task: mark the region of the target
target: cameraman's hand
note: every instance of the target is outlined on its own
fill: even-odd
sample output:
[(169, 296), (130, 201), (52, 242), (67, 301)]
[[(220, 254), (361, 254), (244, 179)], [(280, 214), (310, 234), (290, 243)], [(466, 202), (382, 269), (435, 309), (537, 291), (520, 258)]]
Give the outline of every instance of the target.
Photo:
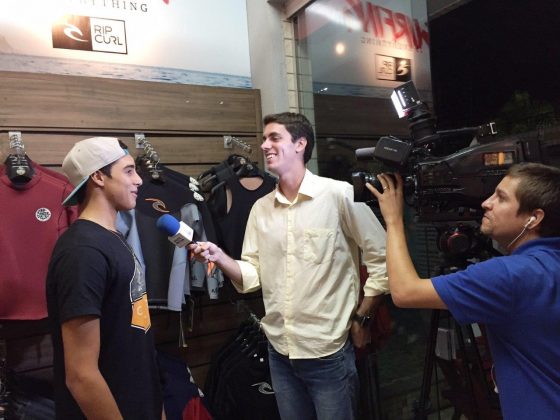
[(396, 222), (402, 222), (403, 218), (403, 181), (402, 176), (398, 173), (394, 173), (390, 174), (386, 173), (382, 173), (377, 176), (383, 188), (382, 192), (379, 191), (369, 183), (366, 183), (366, 186), (376, 198), (378, 200), (380, 209), (386, 224), (390, 224)]

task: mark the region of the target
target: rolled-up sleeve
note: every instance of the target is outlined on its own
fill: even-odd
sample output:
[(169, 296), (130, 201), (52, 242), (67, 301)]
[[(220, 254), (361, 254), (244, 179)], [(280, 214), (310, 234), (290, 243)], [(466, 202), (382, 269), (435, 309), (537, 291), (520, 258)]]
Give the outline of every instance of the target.
[(241, 260), (236, 260), (239, 266), (242, 274), (242, 284), (240, 287), (237, 283), (232, 282), (236, 290), (241, 293), (249, 293), (257, 290), (261, 287), (259, 275), (259, 256), (258, 241), (255, 216), (254, 211), (251, 211), (247, 222), (242, 250)]
[(353, 238), (362, 251), (362, 263), (367, 267), (368, 277), (363, 288), (365, 296), (374, 296), (389, 293), (389, 287), (386, 266), (386, 232), (374, 213), (365, 203), (354, 202), (353, 197), (353, 191), (350, 185), (345, 192), (341, 210), (344, 217), (344, 228), (349, 236)]

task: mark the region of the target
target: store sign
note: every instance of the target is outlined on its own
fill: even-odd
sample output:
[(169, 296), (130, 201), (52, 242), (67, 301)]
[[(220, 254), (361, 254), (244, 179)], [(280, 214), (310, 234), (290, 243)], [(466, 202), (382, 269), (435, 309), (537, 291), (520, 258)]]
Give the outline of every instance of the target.
[(430, 59), (430, 42), (427, 24), (427, 11), (426, 0), (316, 0), (304, 12), (299, 21), (299, 39), (306, 44), (311, 67), (315, 92), (331, 94), (372, 96), (386, 98), (396, 86), (412, 79), (420, 91), (431, 92)]
[(246, 0), (1, 0), (0, 5), (0, 70), (76, 75), (233, 87), (251, 87), (249, 47)]
[(69, 15), (65, 17), (54, 25), (52, 30), (53, 48), (58, 48), (76, 50), (93, 51), (126, 54), (127, 52), (125, 22), (121, 20), (95, 18)]
[(375, 68), (376, 72), (376, 78), (379, 80), (388, 80), (402, 82), (406, 82), (411, 80), (412, 68), (411, 59), (392, 57), (376, 54), (376, 64)]
[[(387, 7), (391, 5), (381, 6), (368, 1), (366, 2), (359, 0), (346, 0), (347, 7), (344, 11), (351, 26), (358, 21), (361, 25), (361, 29), (365, 36), (371, 40), (371, 37), (379, 41), (379, 45), (383, 45), (389, 42), (393, 42), (395, 47), (399, 47), (405, 49), (421, 50), (425, 47), (429, 47), (429, 34), (427, 28), (417, 19), (406, 13), (395, 8)], [(396, 4), (394, 6), (398, 7), (400, 5)]]

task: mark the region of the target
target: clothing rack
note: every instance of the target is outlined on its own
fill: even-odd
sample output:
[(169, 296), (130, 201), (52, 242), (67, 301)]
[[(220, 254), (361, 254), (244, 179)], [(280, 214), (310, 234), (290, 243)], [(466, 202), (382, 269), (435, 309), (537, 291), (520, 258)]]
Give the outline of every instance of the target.
[(230, 302), (236, 306), (236, 312), (241, 313), (247, 313), (248, 317), (248, 318), (245, 322), (249, 321), (250, 322), (251, 322), (260, 329), (261, 327), (261, 321), (259, 317), (255, 314), (245, 301), (246, 300), (239, 299), (237, 300)]
[(230, 300), (231, 304), (235, 305), (239, 313), (248, 312), (248, 318), (241, 323), (237, 332), (226, 340), (221, 347), (212, 357), (204, 388), (204, 393), (212, 414), (219, 419), (242, 418), (260, 419), (264, 418), (272, 420), (280, 419), (275, 397), (273, 392), (263, 392), (263, 390), (272, 391), (270, 373), (268, 365), (268, 342), (264, 333), (261, 328), (260, 320), (243, 300)]
[(151, 177), (153, 181), (163, 181), (161, 172), (162, 173), (161, 169), (158, 169), (158, 165), (160, 161), (160, 157), (151, 143), (143, 136), (137, 136), (137, 142), (138, 146), (142, 148), (143, 152), (138, 156), (137, 161), (141, 167), (149, 172)]
[(208, 197), (213, 195), (215, 191), (224, 185), (228, 179), (234, 176), (241, 178), (255, 176), (263, 176), (263, 174), (255, 163), (254, 163), (246, 156), (235, 154), (231, 154), (226, 160), (199, 175), (197, 179), (202, 192), (208, 194)]
[(250, 145), (246, 142), (236, 137), (232, 136), (224, 136), (224, 148), (230, 148), (237, 147), (241, 149), (244, 153), (250, 154), (252, 153), (252, 149)]

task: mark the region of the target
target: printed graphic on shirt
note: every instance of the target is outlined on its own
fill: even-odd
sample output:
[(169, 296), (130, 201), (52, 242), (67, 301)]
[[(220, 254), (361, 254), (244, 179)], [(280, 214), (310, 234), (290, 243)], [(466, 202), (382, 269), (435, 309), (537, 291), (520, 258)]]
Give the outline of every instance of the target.
[(132, 313), (131, 326), (137, 328), (144, 330), (146, 332), (150, 329), (151, 323), (144, 274), (136, 258), (134, 258), (134, 262), (135, 268), (133, 277), (130, 283), (130, 298), (132, 305)]
[(258, 387), (258, 389), (259, 393), (267, 395), (273, 395), (274, 391), (271, 385), (266, 382), (259, 382), (252, 385), (250, 386), (254, 387)]
[(50, 210), (46, 208), (42, 207), (38, 209), (37, 209), (35, 213), (35, 216), (37, 220), (41, 222), (45, 222), (49, 220), (51, 218), (52, 214)]
[(155, 198), (146, 198), (145, 201), (147, 201), (152, 202), (152, 206), (156, 211), (164, 213), (169, 213), (169, 211), (166, 206), (164, 202), (159, 199)]

